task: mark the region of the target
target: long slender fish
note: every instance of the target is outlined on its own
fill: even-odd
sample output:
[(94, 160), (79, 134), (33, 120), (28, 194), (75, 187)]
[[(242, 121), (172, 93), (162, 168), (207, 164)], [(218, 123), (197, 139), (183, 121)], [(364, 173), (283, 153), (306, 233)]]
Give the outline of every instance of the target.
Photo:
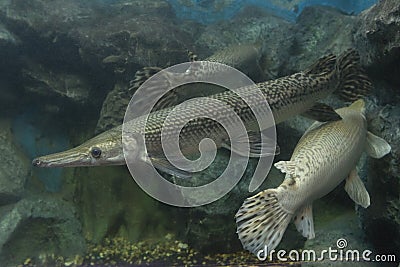
[[(276, 124), (293, 116), (307, 112), (307, 115), (324, 121), (341, 119), (332, 108), (316, 102), (334, 92), (347, 99), (358, 98), (368, 93), (372, 85), (359, 66), (359, 55), (353, 50), (349, 50), (337, 58), (333, 54), (323, 57), (307, 70), (274, 80), (264, 82), (256, 84), (270, 105)], [(43, 167), (68, 167), (106, 165), (125, 165), (122, 142), (122, 126), (117, 126), (91, 139), (79, 146), (66, 151), (36, 158), (32, 162), (34, 166)], [(155, 167), (174, 175), (180, 176), (179, 172), (163, 158), (160, 133), (165, 119), (173, 108), (165, 108), (153, 112), (149, 114), (144, 133), (140, 130), (145, 122), (143, 117), (139, 117), (130, 121), (128, 127), (132, 133), (136, 131), (150, 141), (147, 148), (148, 153)], [(190, 153), (192, 148), (197, 148), (199, 141), (206, 137), (214, 139), (217, 147), (228, 146), (226, 132), (220, 124), (206, 118), (199, 118), (186, 124), (181, 133), (166, 133), (171, 136), (179, 134), (182, 141), (181, 149)], [(214, 99), (220, 100), (233, 109), (246, 125), (252, 125), (256, 123), (253, 113), (242, 99), (231, 90), (209, 96)], [(196, 98), (177, 113), (176, 121), (186, 121), (187, 117), (197, 110), (210, 110), (222, 119), (229, 120), (224, 114), (224, 110), (220, 110), (214, 106), (210, 106), (201, 99)], [(254, 87), (244, 87), (238, 89), (242, 92), (249, 95), (254, 91)], [(257, 152), (257, 147), (261, 147), (259, 139), (254, 141), (249, 145)]]
[(391, 151), (390, 145), (384, 140), (368, 132), (365, 118), (363, 114), (364, 106), (364, 100), (358, 100), (349, 107), (338, 109), (337, 113), (344, 119), (337, 121), (324, 123), (316, 122), (307, 130), (298, 143), (289, 161), (282, 161), (275, 163), (276, 167), (286, 174), (285, 179), (280, 186), (274, 189), (268, 189), (254, 196), (247, 199), (236, 214), (237, 232), (244, 248), (257, 255), (261, 250), (268, 255), (280, 242), (289, 222), (293, 219), (297, 229), (305, 237), (310, 239), (315, 237), (312, 210), (313, 201), (320, 198), (330, 192), (346, 178), (345, 189), (353, 201), (365, 208), (370, 205), (370, 198), (367, 191), (357, 173), (356, 165), (364, 149), (371, 156), (379, 159)]

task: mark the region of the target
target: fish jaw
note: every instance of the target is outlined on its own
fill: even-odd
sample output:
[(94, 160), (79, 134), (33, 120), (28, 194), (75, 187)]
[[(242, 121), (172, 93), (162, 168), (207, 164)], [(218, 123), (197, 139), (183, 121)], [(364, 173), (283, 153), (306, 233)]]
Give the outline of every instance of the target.
[(74, 148), (69, 150), (40, 157), (33, 159), (32, 165), (36, 167), (50, 168), (61, 167), (81, 167), (85, 166), (118, 165), (124, 165), (126, 164), (124, 156), (122, 152), (117, 155), (113, 157), (109, 157), (101, 159), (96, 159), (91, 156), (90, 153), (86, 153), (77, 149), (78, 148)]
[(116, 131), (110, 130), (91, 139), (79, 146), (65, 151), (43, 156), (33, 159), (32, 165), (36, 167), (52, 168), (53, 167), (80, 167), (85, 166), (118, 165), (124, 165), (126, 164), (122, 146), (121, 133), (112, 133)]
[(47, 168), (54, 167), (71, 167), (86, 166), (90, 165), (90, 159), (86, 153), (81, 152), (75, 148), (69, 150), (40, 157), (33, 159), (32, 165), (36, 167), (43, 167)]

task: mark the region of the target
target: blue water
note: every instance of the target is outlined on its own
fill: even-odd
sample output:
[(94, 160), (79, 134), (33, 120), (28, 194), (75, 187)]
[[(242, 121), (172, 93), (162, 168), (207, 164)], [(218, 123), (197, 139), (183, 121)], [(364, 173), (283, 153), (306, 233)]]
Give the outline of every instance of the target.
[[(60, 131), (56, 131), (52, 129), (47, 129), (45, 130), (38, 127), (38, 122), (41, 118), (40, 114), (34, 111), (36, 109), (31, 107), (28, 111), (16, 117), (13, 121), (12, 128), (15, 139), (31, 160), (39, 155), (45, 155), (64, 150), (69, 148), (69, 142), (66, 134)], [(33, 168), (32, 170), (33, 174), (39, 178), (43, 183), (47, 191), (52, 192), (59, 192), (62, 186), (62, 174), (63, 170), (60, 168), (49, 169)]]
[[(267, 0), (232, 0), (231, 3), (221, 10), (214, 9), (214, 1), (210, 0), (187, 0), (191, 2), (191, 6), (184, 6), (180, 0), (167, 0), (171, 5), (175, 11), (177, 17), (184, 19), (189, 19), (204, 24), (208, 24), (223, 20), (230, 19), (242, 9), (247, 6), (256, 6), (273, 13), (278, 16), (293, 22), (305, 7), (315, 5), (322, 5), (335, 7), (349, 14), (357, 14), (370, 7), (378, 1), (376, 0), (360, 0), (356, 1), (350, 0), (303, 0), (298, 6), (297, 10), (291, 10), (275, 5)], [(292, 0), (281, 0), (290, 2)]]

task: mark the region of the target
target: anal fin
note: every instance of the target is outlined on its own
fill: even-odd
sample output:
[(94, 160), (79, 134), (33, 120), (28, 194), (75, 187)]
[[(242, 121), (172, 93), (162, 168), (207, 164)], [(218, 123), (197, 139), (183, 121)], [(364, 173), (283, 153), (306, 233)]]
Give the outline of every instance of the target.
[(308, 204), (300, 208), (298, 212), (294, 218), (294, 223), (296, 227), (296, 228), (302, 235), (308, 239), (313, 239), (315, 236), (313, 220), (312, 208), (312, 204)]
[(166, 158), (162, 156), (158, 157), (150, 156), (151, 162), (154, 166), (156, 168), (161, 171), (179, 178), (187, 179), (192, 177), (192, 173), (191, 172), (179, 169), (170, 163), (167, 158)]
[(223, 143), (221, 146), (232, 151), (241, 156), (259, 157), (272, 156), (280, 154), (280, 149), (276, 142), (261, 132), (255, 132), (249, 131), (247, 136), (245, 135), (233, 141), (238, 142), (249, 143), (249, 155), (246, 154), (246, 151), (240, 151), (232, 148), (231, 144), (227, 143)]
[(322, 122), (333, 121), (341, 120), (342, 118), (338, 115), (340, 114), (336, 113), (334, 109), (328, 105), (327, 105), (323, 103), (316, 103), (314, 106), (304, 113), (302, 115), (311, 119)]
[(345, 190), (353, 201), (357, 204), (363, 206), (361, 207), (367, 208), (370, 204), (370, 197), (363, 183), (357, 173), (357, 169), (353, 169), (350, 173), (347, 179), (346, 178)]

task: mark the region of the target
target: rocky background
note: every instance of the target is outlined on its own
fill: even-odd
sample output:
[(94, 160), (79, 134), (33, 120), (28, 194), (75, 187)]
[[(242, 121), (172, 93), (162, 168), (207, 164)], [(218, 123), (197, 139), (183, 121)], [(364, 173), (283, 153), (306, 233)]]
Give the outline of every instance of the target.
[[(164, 67), (187, 61), (187, 49), (196, 52), (201, 59), (232, 45), (243, 44), (261, 44), (262, 48), (258, 60), (265, 76), (272, 79), (303, 69), (321, 56), (330, 53), (338, 54), (352, 46), (360, 52), (363, 65), (372, 79), (375, 88), (368, 100), (367, 115), (370, 131), (388, 141), (393, 151), (383, 159), (376, 160), (365, 157), (360, 161), (359, 171), (371, 195), (371, 206), (367, 209), (357, 208), (354, 213), (354, 206), (341, 187), (314, 204), (316, 239), (306, 241), (290, 226), (280, 247), (297, 249), (306, 248), (324, 249), (335, 244), (337, 238), (346, 238), (351, 248), (370, 249), (377, 253), (391, 254), (400, 252), (400, 102), (398, 90), (400, 86), (400, 3), (396, 0), (382, 1), (357, 16), (345, 14), (332, 8), (315, 6), (305, 8), (294, 23), (254, 8), (246, 8), (230, 20), (207, 25), (177, 19), (171, 6), (165, 1), (124, 0), (108, 2), (100, 0), (93, 1), (1, 0), (0, 6), (0, 187), (0, 261), (6, 265), (21, 263), (30, 258), (37, 261), (60, 257), (65, 261), (84, 255), (88, 247), (101, 243), (107, 238), (123, 238), (134, 244), (143, 240), (158, 241), (171, 234), (182, 242), (179, 248), (192, 247), (202, 253), (231, 252), (242, 250), (238, 240), (233, 216), (245, 198), (251, 194), (247, 192), (252, 167), (256, 163), (252, 161), (245, 176), (235, 189), (219, 201), (197, 209), (180, 209), (164, 205), (150, 198), (136, 186), (125, 167), (110, 167), (63, 169), (34, 169), (29, 165), (33, 157), (62, 150), (81, 143), (98, 132), (120, 122), (129, 99), (128, 86), (136, 71), (145, 66)], [(278, 140), (282, 153), (276, 160), (289, 159), (292, 149), (311, 121), (298, 117), (278, 126)], [(226, 164), (227, 154), (222, 151), (209, 172), (194, 178), (200, 180), (210, 177)], [(273, 169), (261, 189), (278, 185), (284, 176)], [(345, 104), (332, 97), (329, 101), (338, 107)]]

